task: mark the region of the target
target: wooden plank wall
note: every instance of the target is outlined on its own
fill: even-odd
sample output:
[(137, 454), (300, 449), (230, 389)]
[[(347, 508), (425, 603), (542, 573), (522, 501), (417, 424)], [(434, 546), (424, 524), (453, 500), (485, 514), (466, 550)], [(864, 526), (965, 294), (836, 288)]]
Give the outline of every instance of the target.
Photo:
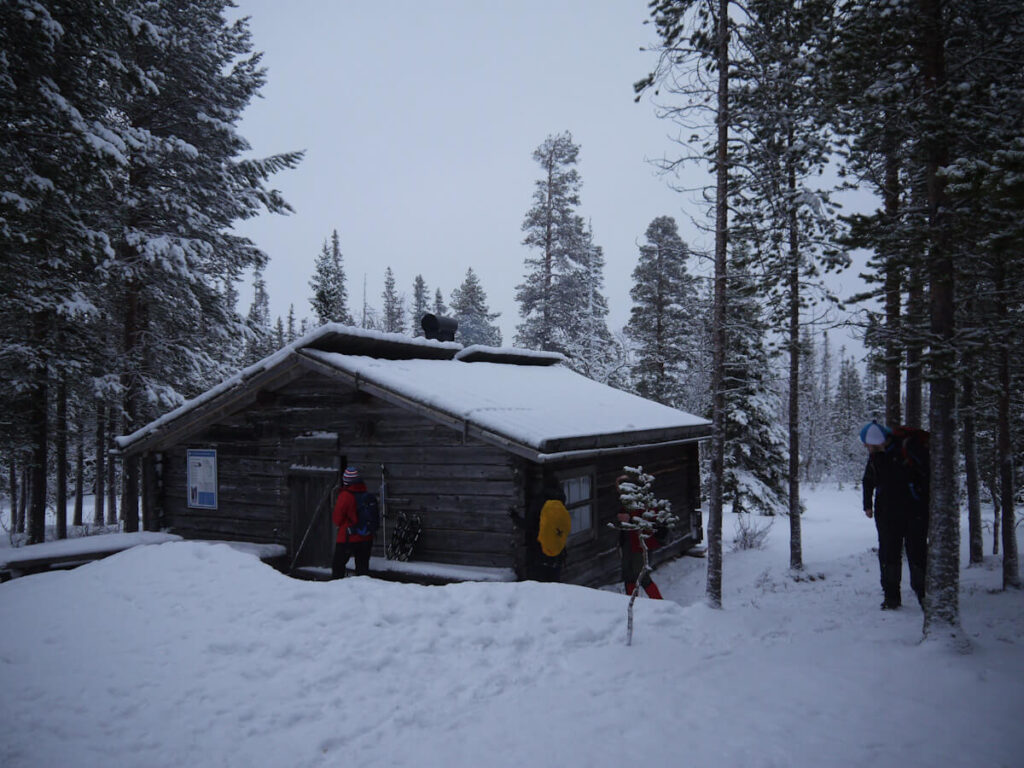
[(615, 519), (620, 507), (615, 481), (625, 466), (641, 466), (655, 477), (654, 490), (658, 497), (668, 499), (672, 504), (673, 511), (680, 517), (680, 528), (674, 531), (669, 545), (660, 549), (652, 559), (655, 564), (684, 552), (702, 539), (698, 516), (698, 530), (691, 530), (691, 512), (699, 508), (699, 470), (696, 444), (688, 444), (627, 453), (611, 454), (592, 461), (570, 462), (542, 466), (532, 465), (528, 468), (527, 499), (541, 492), (545, 476), (591, 469), (596, 477), (597, 507), (592, 535), (581, 540), (575, 537), (571, 540), (563, 575), (563, 581), (592, 586), (598, 586), (619, 581), (621, 574), (621, 563), (619, 551), (619, 533), (606, 525)]
[[(164, 525), (193, 538), (227, 538), (278, 543), (292, 547), (287, 482), (289, 467), (295, 464), (337, 465), (339, 455), (360, 468), (371, 490), (379, 490), (383, 464), (387, 472), (390, 513), (401, 511), (421, 516), (423, 527), (415, 558), (460, 565), (511, 567), (517, 541), (507, 512), (512, 505), (522, 510), (523, 498), (516, 460), (504, 451), (469, 439), (464, 441), (461, 433), (312, 372), (242, 412), (209, 427), (195, 439), (164, 452), (162, 508)], [(214, 447), (218, 449), (219, 509), (214, 511), (188, 509), (185, 504), (185, 454), (189, 447)], [(336, 432), (340, 437), (336, 448), (312, 445), (294, 438), (309, 432)], [(383, 555), (384, 537), (379, 535), (374, 554)]]

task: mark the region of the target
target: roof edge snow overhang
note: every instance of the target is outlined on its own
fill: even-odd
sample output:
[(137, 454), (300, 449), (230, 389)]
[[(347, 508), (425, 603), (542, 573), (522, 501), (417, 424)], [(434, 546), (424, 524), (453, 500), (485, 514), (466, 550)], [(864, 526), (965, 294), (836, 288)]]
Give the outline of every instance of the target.
[(710, 437), (710, 424), (628, 433), (633, 439), (626, 443), (621, 442), (622, 433), (587, 436), (544, 441), (539, 449), (475, 424), (462, 417), (412, 399), (371, 381), (364, 377), (318, 360), (302, 351), (298, 351), (302, 366), (326, 376), (342, 380), (362, 391), (462, 432), (464, 435), (504, 449), (523, 458), (540, 464), (566, 460), (578, 460), (641, 449), (655, 448), (699, 442)]
[(546, 454), (559, 455), (606, 451), (627, 450), (634, 447), (685, 443), (698, 441), (711, 438), (711, 423), (703, 422), (694, 425), (669, 427), (635, 431), (607, 433), (567, 438), (556, 438), (543, 441), (541, 445), (541, 451)]

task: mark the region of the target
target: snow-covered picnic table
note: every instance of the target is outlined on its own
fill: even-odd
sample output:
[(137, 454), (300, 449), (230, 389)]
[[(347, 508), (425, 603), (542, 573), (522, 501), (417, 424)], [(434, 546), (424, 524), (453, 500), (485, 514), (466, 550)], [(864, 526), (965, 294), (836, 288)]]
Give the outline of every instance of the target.
[(165, 533), (149, 532), (103, 534), (52, 541), (9, 549), (0, 550), (0, 573), (9, 574), (12, 578), (31, 572), (48, 569), (53, 567), (64, 568), (103, 558), (136, 546), (163, 543), (182, 540), (181, 536)]
[[(69, 568), (106, 557), (137, 546), (161, 544), (183, 540), (181, 536), (162, 532), (136, 532), (132, 533), (115, 533), (84, 536), (7, 549), (0, 549), (0, 573), (5, 578), (13, 578), (30, 573), (57, 568)], [(287, 550), (283, 545), (225, 541), (210, 541), (209, 544), (226, 544), (237, 550), (251, 554), (263, 560), (284, 556)]]

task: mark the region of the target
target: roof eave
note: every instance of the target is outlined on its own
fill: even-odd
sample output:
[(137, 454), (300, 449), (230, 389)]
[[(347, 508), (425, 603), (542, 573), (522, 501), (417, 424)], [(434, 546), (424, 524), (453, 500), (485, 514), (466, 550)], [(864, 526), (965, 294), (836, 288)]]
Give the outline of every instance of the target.
[(222, 416), (236, 411), (256, 401), (259, 391), (280, 387), (303, 373), (298, 355), (293, 351), (275, 363), (252, 376), (241, 380), (234, 386), (226, 389), (205, 403), (185, 412), (181, 416), (141, 434), (129, 443), (119, 442), (119, 453), (128, 457), (168, 447), (202, 426)]

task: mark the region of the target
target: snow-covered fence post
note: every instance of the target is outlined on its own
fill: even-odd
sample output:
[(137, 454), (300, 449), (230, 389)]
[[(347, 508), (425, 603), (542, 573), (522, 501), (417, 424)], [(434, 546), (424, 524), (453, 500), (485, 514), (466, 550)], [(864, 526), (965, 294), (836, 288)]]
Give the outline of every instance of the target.
[(644, 472), (642, 466), (634, 467), (625, 466), (623, 470), (625, 474), (618, 482), (618, 488), (622, 510), (616, 523), (609, 523), (609, 527), (628, 533), (636, 533), (642, 554), (643, 565), (629, 600), (627, 611), (627, 646), (631, 644), (633, 628), (633, 610), (635, 601), (645, 579), (651, 571), (647, 540), (661, 530), (674, 527), (678, 522), (678, 517), (671, 512), (671, 505), (669, 501), (655, 498), (651, 486), (655, 477)]

